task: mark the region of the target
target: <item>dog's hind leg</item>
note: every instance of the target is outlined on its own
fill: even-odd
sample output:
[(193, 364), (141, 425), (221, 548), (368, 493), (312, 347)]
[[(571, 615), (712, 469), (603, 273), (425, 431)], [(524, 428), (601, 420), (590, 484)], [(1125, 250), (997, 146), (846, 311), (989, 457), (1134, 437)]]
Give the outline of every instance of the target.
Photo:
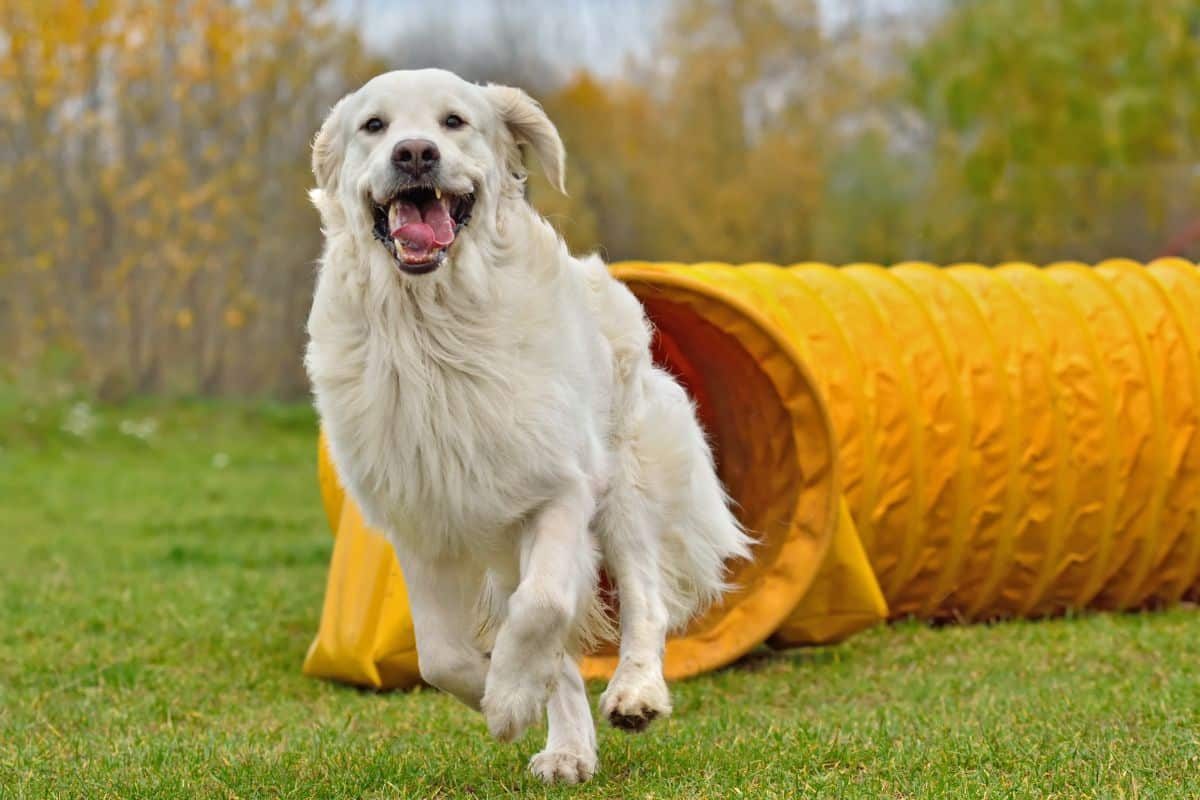
[(587, 528), (595, 509), (594, 496), (586, 478), (580, 475), (557, 497), (541, 508), (521, 537), (519, 585), (507, 601), (507, 613), (496, 634), (482, 705), (492, 735), (504, 741), (514, 740), (540, 718), (561, 675), (569, 644), (590, 609), (596, 584), (597, 556)]
[(613, 486), (599, 518), (607, 572), (616, 584), (620, 606), (620, 645), (618, 666), (600, 700), (600, 712), (615, 727), (632, 732), (642, 731), (657, 717), (668, 715), (671, 710), (670, 695), (663, 676), (663, 658), (668, 626), (668, 613), (663, 600), (661, 550), (656, 528), (658, 523), (638, 489), (627, 483)]
[(574, 784), (590, 780), (597, 768), (596, 735), (585, 688), (577, 666), (571, 659), (564, 659), (557, 683), (547, 706), (549, 731), (545, 749), (533, 757), (530, 763), (530, 770), (545, 782)]
[(473, 709), (479, 710), (489, 663), (487, 657), (480, 649), (474, 635), (479, 627), (476, 608), (482, 572), (463, 564), (460, 560), (426, 558), (397, 549), (413, 619), (420, 673), (425, 682), (451, 694)]

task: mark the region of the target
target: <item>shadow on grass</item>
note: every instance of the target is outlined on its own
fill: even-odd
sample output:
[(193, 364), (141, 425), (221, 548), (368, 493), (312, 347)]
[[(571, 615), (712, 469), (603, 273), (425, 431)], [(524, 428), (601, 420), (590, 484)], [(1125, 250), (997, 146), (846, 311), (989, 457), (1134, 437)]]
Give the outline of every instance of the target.
[(718, 673), (756, 673), (776, 666), (787, 665), (824, 665), (834, 663), (835, 655), (830, 647), (815, 647), (784, 649), (776, 649), (763, 645), (751, 651), (736, 661), (717, 670)]

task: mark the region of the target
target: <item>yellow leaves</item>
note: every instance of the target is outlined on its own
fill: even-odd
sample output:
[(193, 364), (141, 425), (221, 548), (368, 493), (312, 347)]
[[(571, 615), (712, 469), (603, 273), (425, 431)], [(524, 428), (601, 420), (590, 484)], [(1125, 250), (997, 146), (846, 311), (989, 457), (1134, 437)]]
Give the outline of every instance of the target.
[(193, 312), (187, 308), (177, 309), (174, 319), (175, 326), (181, 330), (188, 330), (192, 328), (194, 320)]
[(219, 217), (228, 217), (236, 208), (234, 198), (229, 195), (224, 193), (216, 196), (213, 202), (213, 212)]
[[(123, 205), (133, 206), (142, 202), (156, 190), (156, 182), (152, 176), (146, 175), (121, 188), (119, 192)], [(116, 176), (110, 173), (106, 176), (111, 182)], [(118, 188), (115, 183), (110, 185), (114, 191)]]
[(55, 95), (52, 87), (40, 86), (34, 90), (33, 95), (34, 103), (37, 109), (42, 110), (48, 109), (55, 100)]
[(118, 259), (116, 264), (105, 274), (104, 278), (109, 287), (118, 287), (126, 285), (132, 272), (136, 265), (138, 260), (136, 255), (130, 252), (125, 252)]
[(215, 177), (202, 182), (198, 185), (186, 187), (174, 196), (172, 204), (172, 212), (179, 215), (196, 215), (206, 208), (226, 201), (227, 194), (222, 185), (223, 181)]
[(228, 240), (229, 236), (229, 230), (211, 222), (194, 220), (188, 225), (189, 234), (197, 242), (212, 245)]
[(240, 182), (248, 182), (258, 178), (258, 169), (252, 161), (239, 159), (230, 166), (230, 174), (233, 179)]
[(225, 324), (228, 328), (236, 330), (244, 327), (246, 320), (245, 314), (242, 310), (232, 307), (227, 307), (224, 312), (223, 317)]
[(162, 250), (162, 262), (168, 267), (178, 273), (186, 275), (194, 271), (196, 267), (196, 257), (177, 242), (174, 237), (166, 237)]

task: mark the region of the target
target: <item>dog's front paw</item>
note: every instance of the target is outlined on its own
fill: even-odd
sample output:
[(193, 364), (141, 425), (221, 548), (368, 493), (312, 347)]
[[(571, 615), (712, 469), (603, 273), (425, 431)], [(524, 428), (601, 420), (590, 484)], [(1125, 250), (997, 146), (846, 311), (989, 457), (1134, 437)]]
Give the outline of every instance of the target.
[(484, 715), (491, 735), (500, 741), (511, 742), (520, 738), (527, 728), (539, 722), (548, 699), (548, 691), (535, 686), (525, 685), (507, 687), (491, 686), (490, 681), (481, 703), (481, 710)]
[(559, 783), (572, 785), (590, 780), (595, 774), (597, 763), (595, 753), (581, 754), (569, 751), (548, 749), (537, 754), (530, 761), (529, 768), (532, 773), (547, 784)]
[(646, 729), (654, 719), (671, 714), (670, 692), (660, 672), (620, 665), (600, 699), (599, 710), (614, 727), (630, 732), (640, 732)]

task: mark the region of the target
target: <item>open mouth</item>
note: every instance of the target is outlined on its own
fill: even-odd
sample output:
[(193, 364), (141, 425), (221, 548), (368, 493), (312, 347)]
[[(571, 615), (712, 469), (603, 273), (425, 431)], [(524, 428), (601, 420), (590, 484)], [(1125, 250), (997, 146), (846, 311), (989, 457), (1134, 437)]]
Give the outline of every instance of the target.
[(454, 195), (432, 186), (420, 186), (403, 189), (383, 205), (372, 201), (374, 217), (374, 234), (390, 252), (400, 269), (409, 274), (422, 274), (433, 271), (445, 260), (447, 252), (461, 228), (468, 223), (475, 199), (473, 194)]

